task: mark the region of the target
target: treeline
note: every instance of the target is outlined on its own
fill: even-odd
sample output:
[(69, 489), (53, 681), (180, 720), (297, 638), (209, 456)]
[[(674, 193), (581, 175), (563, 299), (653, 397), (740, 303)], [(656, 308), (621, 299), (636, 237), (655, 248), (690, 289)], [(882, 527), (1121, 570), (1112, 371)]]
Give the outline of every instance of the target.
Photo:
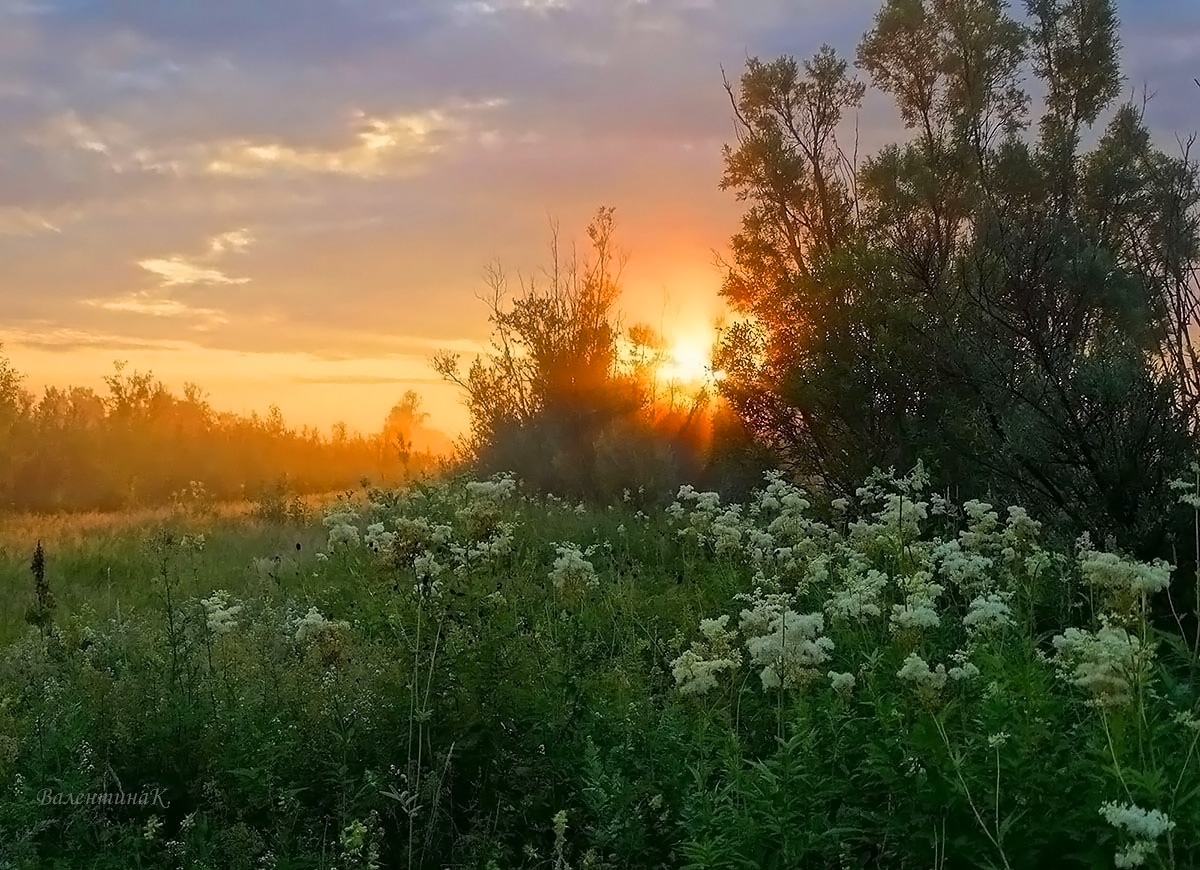
[(322, 492), (358, 484), (361, 479), (396, 481), (437, 465), (432, 453), (414, 448), (415, 439), (433, 445), (418, 408), (419, 399), (411, 392), (393, 410), (380, 433), (364, 436), (338, 424), (329, 437), (310, 427), (289, 427), (276, 406), (265, 417), (215, 411), (196, 384), (187, 384), (181, 397), (148, 373), (127, 373), (120, 362), (106, 380), (106, 395), (87, 387), (47, 388), (39, 398), (23, 388), (21, 376), (0, 351), (0, 510), (50, 511), (67, 510), (111, 510), (168, 504), (199, 481), (206, 496), (215, 500), (253, 499), (284, 484), (291, 493)]

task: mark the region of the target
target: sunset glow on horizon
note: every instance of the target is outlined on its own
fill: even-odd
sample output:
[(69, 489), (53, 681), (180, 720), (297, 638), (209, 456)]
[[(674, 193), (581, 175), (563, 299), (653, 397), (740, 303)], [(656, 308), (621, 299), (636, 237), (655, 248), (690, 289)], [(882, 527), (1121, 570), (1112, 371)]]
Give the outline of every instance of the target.
[[(458, 390), (440, 380), (429, 364), (434, 352), (450, 349), (468, 360), (488, 347), (484, 269), (496, 262), (516, 281), (548, 265), (552, 219), (561, 226), (560, 244), (586, 252), (586, 224), (599, 205), (616, 207), (617, 247), (629, 254), (619, 308), (623, 325), (646, 323), (665, 337), (671, 357), (662, 374), (688, 381), (719, 377), (707, 369), (715, 321), (725, 313), (713, 253), (725, 252), (743, 207), (721, 190), (722, 146), (735, 138), (721, 69), (734, 79), (748, 56), (809, 55), (827, 41), (848, 57), (879, 6), (877, 0), (851, 0), (834, 8), (814, 0), (587, 0), (455, 2), (444, 0), (284, 0), (108, 4), (85, 0), (0, 0), (0, 190), (0, 344), (32, 392), (75, 384), (101, 391), (116, 359), (153, 374), (178, 395), (187, 381), (201, 386), (215, 410), (264, 414), (276, 404), (289, 424), (375, 432), (406, 389), (420, 394), (431, 425), (456, 436), (469, 424)], [(1186, 133), (1195, 125), (1192, 77), (1200, 71), (1200, 16), (1177, 3), (1120, 3), (1128, 83), (1165, 83), (1147, 111), (1157, 131)], [(864, 155), (903, 133), (892, 109), (869, 97), (857, 125)]]

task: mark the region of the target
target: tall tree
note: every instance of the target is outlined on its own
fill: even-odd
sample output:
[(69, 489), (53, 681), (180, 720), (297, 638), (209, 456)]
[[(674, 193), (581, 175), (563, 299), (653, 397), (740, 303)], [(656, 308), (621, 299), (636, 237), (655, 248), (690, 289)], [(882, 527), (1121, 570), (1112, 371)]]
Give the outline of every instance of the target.
[[(912, 136), (859, 163), (839, 146), (837, 136), (864, 93), (828, 47), (801, 67), (790, 59), (748, 63), (737, 92), (729, 87), (739, 131), (737, 146), (726, 149), (723, 184), (749, 203), (723, 293), (749, 320), (726, 337), (718, 359), (729, 375), (721, 387), (748, 426), (797, 467), (841, 488), (852, 488), (870, 465), (906, 464), (922, 456), (939, 468), (944, 482), (982, 490), (1147, 548), (1163, 543), (1164, 478), (1192, 445), (1199, 387), (1194, 340), (1200, 224), (1196, 166), (1187, 153), (1174, 159), (1156, 149), (1135, 106), (1118, 107), (1094, 149), (1080, 152), (1082, 136), (1111, 108), (1120, 85), (1116, 15), (1110, 0), (1027, 0), (1022, 21), (1000, 0), (886, 0), (858, 48), (858, 64), (893, 101)], [(1022, 84), (1031, 75), (1041, 96), (1036, 132), (1029, 132), (1033, 105)]]

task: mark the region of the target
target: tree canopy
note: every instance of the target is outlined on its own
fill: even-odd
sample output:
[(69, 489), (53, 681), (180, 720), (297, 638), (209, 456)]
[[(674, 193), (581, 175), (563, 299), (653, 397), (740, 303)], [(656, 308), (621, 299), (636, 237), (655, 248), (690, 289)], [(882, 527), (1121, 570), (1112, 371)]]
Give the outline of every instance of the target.
[(845, 58), (826, 45), (807, 61), (750, 59), (737, 85), (726, 82), (739, 135), (725, 150), (722, 185), (749, 206), (732, 246), (722, 294), (744, 319), (726, 333), (714, 363), (728, 373), (720, 389), (748, 427), (793, 469), (847, 490), (872, 468), (928, 460), (943, 484), (994, 495), (1140, 548), (1160, 548), (1165, 538), (1166, 482), (1194, 446), (1200, 388), (1194, 339), (1200, 223), (1200, 181), (1187, 145), (1175, 156), (1155, 146), (1138, 103), (1116, 103), (1121, 87), (1117, 16), (1109, 0), (1027, 0), (1020, 18), (1001, 0), (886, 0), (858, 47), (856, 68), (893, 101), (909, 136), (861, 160), (849, 142), (866, 87)]

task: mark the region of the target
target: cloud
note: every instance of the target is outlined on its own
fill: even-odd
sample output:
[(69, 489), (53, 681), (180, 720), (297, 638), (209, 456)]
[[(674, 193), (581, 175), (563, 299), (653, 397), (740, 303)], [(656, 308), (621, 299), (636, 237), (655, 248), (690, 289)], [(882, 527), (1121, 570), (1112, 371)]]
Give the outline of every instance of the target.
[(465, 137), (472, 128), (471, 115), (504, 105), (504, 100), (492, 99), (487, 101), (459, 103), (412, 113), (373, 117), (361, 111), (356, 112), (348, 141), (333, 147), (298, 147), (283, 142), (241, 141), (222, 143), (213, 147), (214, 154), (205, 165), (205, 171), (215, 175), (254, 176), (275, 172), (307, 173), (369, 177), (413, 171), (421, 166), (421, 159), (439, 153), (453, 140)]
[(195, 349), (196, 345), (178, 340), (164, 340), (147, 339), (115, 334), (108, 334), (64, 327), (44, 328), (31, 327), (25, 329), (0, 331), (0, 341), (5, 347), (24, 346), (51, 352), (67, 353), (83, 349), (97, 349), (125, 351), (150, 351)]
[(126, 312), (160, 318), (186, 318), (199, 321), (198, 329), (213, 324), (223, 324), (229, 322), (224, 312), (215, 309), (190, 306), (178, 300), (170, 298), (155, 298), (143, 290), (121, 296), (104, 299), (85, 299), (82, 303), (92, 307), (115, 312)]
[(237, 229), (218, 234), (210, 238), (209, 249), (211, 255), (220, 255), (228, 252), (241, 253), (245, 251), (254, 240), (253, 236), (245, 229)]
[(140, 267), (161, 279), (161, 285), (165, 287), (201, 285), (232, 285), (248, 283), (249, 278), (241, 277), (231, 277), (217, 269), (198, 265), (189, 261), (182, 257), (176, 256), (164, 259), (155, 258), (137, 261)]

